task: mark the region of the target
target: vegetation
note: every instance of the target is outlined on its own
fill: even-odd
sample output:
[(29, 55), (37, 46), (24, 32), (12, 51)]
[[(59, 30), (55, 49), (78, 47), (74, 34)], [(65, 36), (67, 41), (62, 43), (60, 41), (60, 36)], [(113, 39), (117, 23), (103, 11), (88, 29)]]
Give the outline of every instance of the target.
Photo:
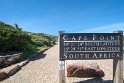
[(30, 47), (32, 45), (31, 36), (27, 35), (26, 33), (22, 32), (20, 28), (17, 28), (13, 26), (6, 24), (2, 22), (0, 22), (0, 52), (15, 51), (24, 51), (28, 49), (27, 47)]
[(45, 34), (41, 33), (30, 33), (28, 32), (29, 35), (31, 35), (31, 38), (34, 43), (40, 42), (44, 44), (42, 45), (50, 46), (54, 45), (56, 41), (55, 36)]
[(0, 22), (0, 52), (4, 52), (15, 51), (23, 52), (22, 59), (25, 59), (38, 52), (38, 50), (42, 50), (38, 48), (47, 47), (54, 45), (56, 40), (55, 40), (54, 36), (44, 34), (40, 33), (34, 33), (22, 31), (22, 30), (16, 23), (14, 26), (7, 24), (3, 23), (5, 22)]

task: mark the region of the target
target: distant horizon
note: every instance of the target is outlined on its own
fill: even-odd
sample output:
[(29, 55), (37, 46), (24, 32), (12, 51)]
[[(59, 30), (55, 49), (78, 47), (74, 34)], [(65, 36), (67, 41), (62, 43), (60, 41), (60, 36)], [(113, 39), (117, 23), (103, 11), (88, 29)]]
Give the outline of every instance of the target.
[(58, 31), (64, 31), (68, 33), (110, 33), (117, 30), (121, 30), (124, 31), (124, 11), (123, 13), (124, 5), (124, 0), (92, 0), (94, 1), (90, 0), (20, 0), (22, 1), (14, 0), (10, 0), (12, 1), (6, 0), (1, 0), (0, 10), (2, 11), (0, 14), (0, 21), (4, 22), (11, 25), (18, 24), (20, 28), (24, 31), (36, 33), (43, 33), (58, 36)]
[[(113, 25), (107, 25), (108, 26), (96, 27), (96, 28), (91, 28), (91, 29), (88, 29), (83, 31), (79, 31), (79, 32), (67, 32), (65, 30), (60, 30), (58, 31), (59, 34), (59, 31), (64, 31), (65, 33), (112, 33), (113, 31), (123, 31), (123, 34), (124, 34), (124, 31), (123, 28), (124, 28), (124, 23), (114, 24)], [(43, 33), (43, 34), (48, 34), (48, 35), (58, 36), (58, 34), (57, 35), (54, 35), (55, 34), (43, 33), (43, 32), (33, 32), (33, 31), (26, 31), (26, 30), (23, 30), (23, 28), (20, 27), (18, 27), (22, 29), (22, 31), (25, 31), (25, 32), (31, 32), (31, 33)], [(109, 31), (107, 30), (106, 32), (105, 31), (102, 31), (100, 32), (99, 30), (102, 30), (103, 29), (103, 30), (107, 28), (109, 28)], [(4, 22), (5, 24), (8, 24), (14, 26), (14, 24), (9, 24), (9, 23)], [(3, 22), (3, 21), (0, 21), (0, 22)], [(120, 27), (120, 29), (118, 27)], [(110, 30), (112, 28), (112, 30)], [(112, 30), (113, 30), (113, 31)]]

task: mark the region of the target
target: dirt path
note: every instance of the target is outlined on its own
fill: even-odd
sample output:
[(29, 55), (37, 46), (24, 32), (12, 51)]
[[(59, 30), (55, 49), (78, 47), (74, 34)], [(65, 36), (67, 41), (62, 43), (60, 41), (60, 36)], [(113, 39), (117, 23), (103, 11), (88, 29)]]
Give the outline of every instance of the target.
[(59, 68), (58, 56), (59, 58), (58, 53), (58, 48), (56, 44), (55, 46), (51, 48), (45, 52), (44, 51), (43, 55), (38, 56), (38, 57), (31, 61), (18, 72), (16, 74), (5, 80), (0, 82), (1, 83), (59, 83), (59, 70), (58, 66)]

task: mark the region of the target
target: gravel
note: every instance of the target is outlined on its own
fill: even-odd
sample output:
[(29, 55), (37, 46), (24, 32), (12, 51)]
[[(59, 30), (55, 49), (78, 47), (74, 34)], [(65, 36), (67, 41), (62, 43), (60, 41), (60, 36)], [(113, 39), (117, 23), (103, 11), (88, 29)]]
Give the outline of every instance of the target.
[(59, 59), (58, 52), (58, 48), (56, 44), (55, 46), (51, 48), (45, 52), (44, 53), (28, 63), (26, 66), (22, 67), (22, 69), (14, 75), (8, 78), (3, 81), (0, 82), (1, 83), (59, 83), (59, 64), (58, 64), (59, 62), (58, 57)]

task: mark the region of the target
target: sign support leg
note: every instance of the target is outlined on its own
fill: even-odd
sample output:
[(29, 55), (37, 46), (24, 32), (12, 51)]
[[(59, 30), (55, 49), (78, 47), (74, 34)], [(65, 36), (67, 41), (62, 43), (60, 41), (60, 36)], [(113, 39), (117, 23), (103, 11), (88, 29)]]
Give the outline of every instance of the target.
[[(122, 51), (120, 55), (122, 56), (122, 58), (117, 60), (117, 59), (113, 60), (113, 83), (123, 83), (123, 46), (121, 46), (121, 49), (120, 49)], [(118, 31), (115, 31), (114, 33), (122, 33), (122, 35), (123, 35), (123, 32), (121, 31), (121, 32)], [(121, 40), (122, 40), (121, 42), (121, 45), (123, 45), (123, 38)], [(123, 36), (122, 36), (123, 37)]]

